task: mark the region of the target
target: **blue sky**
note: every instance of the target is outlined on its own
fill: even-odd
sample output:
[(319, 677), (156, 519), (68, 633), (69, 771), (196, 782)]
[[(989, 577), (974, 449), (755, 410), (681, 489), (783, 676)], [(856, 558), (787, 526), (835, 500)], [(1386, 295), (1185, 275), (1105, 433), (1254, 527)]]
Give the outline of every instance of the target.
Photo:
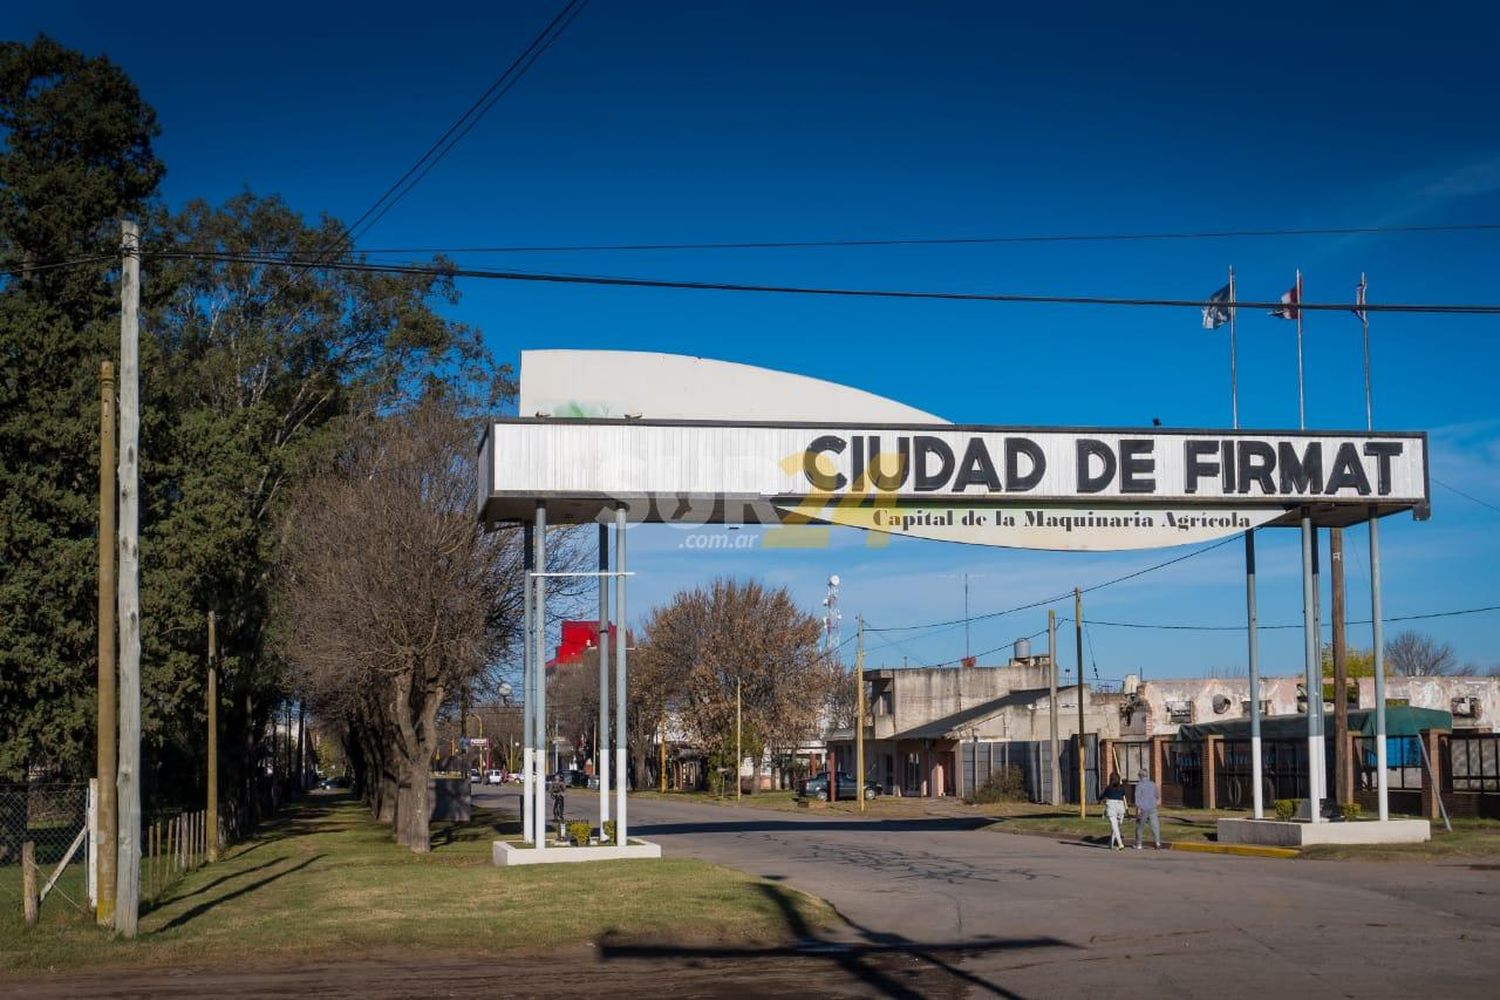
[[(445, 161), (362, 241), (370, 248), (1172, 231), (1500, 221), (1500, 65), (1493, 57), (1500, 12), (1482, 3), (1344, 10), (1335, 5), (1065, 5), (1021, 11), (990, 4), (831, 3), (815, 4), (639, 3), (593, 0), (563, 38)], [(559, 3), (409, 5), (263, 4), (252, 9), (163, 2), (139, 7), (60, 1), (0, 13), (5, 38), (44, 32), (122, 63), (160, 114), (168, 201), (278, 192), (306, 214), (356, 218), (490, 82), (553, 14)], [(1227, 343), (1189, 311), (843, 300), (474, 282), (453, 314), (480, 327), (502, 360), (528, 347), (616, 347), (699, 354), (793, 370), (870, 389), (958, 421), (1017, 424), (1227, 426)], [(578, 272), (878, 287), (1194, 298), (1216, 290), (1233, 264), (1242, 297), (1274, 298), (1302, 268), (1309, 300), (1344, 300), (1367, 271), (1372, 301), (1495, 302), (1499, 233), (950, 247), (464, 256), (472, 264)], [(683, 549), (679, 532), (639, 531), (637, 610), (721, 572), (785, 583), (812, 609), (830, 572), (843, 576), (846, 631), (856, 612), (885, 627), (961, 616), (964, 572), (976, 614), (1102, 581), (1179, 553), (1044, 554), (901, 542), (883, 550), (846, 531), (825, 551)], [(1494, 318), (1376, 315), (1372, 324), (1377, 426), (1431, 432), (1433, 477), (1500, 508), (1500, 415)], [(1500, 514), (1434, 483), (1432, 521), (1386, 520), (1383, 564), (1388, 615), (1500, 604)], [(1085, 616), (1122, 621), (1233, 624), (1244, 618), (1241, 549), (1234, 544), (1090, 596)], [(1100, 677), (1242, 671), (1244, 635), (1090, 628), (1090, 648)], [(1291, 325), (1243, 312), (1240, 327), (1241, 422), (1253, 428), (1296, 425), (1295, 349)], [(1357, 321), (1319, 313), (1307, 321), (1308, 425), (1344, 429), (1364, 422)], [(1261, 540), (1262, 620), (1290, 624), (1301, 617), (1295, 533), (1268, 533)], [(1484, 667), (1500, 660), (1500, 613), (1416, 623)], [(950, 659), (964, 652), (963, 629), (871, 639), (873, 663)], [(975, 623), (972, 648), (986, 650), (1045, 626), (1044, 612)], [(1367, 618), (1368, 549), (1362, 529), (1349, 536), (1350, 618)], [(1300, 633), (1286, 629), (1262, 637), (1267, 670), (1300, 670)]]

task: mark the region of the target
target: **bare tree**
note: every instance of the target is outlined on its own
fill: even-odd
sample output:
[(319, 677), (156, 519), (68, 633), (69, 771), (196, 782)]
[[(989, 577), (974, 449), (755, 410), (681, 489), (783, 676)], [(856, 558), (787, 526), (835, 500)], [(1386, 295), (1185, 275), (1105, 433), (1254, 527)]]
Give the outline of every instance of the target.
[(398, 841), (419, 853), (429, 849), (431, 763), (438, 750), (437, 712), (447, 696), (500, 658), (518, 637), (523, 574), (518, 532), (484, 533), (473, 513), (473, 428), (440, 398), (370, 423), (355, 433), (337, 468), (308, 482), (296, 497), (279, 596), (285, 612), (281, 652), (320, 718), (340, 722), (363, 793), (377, 815), (392, 824)]
[(1403, 676), (1434, 676), (1447, 675), (1454, 672), (1455, 656), (1451, 643), (1440, 643), (1429, 635), (1407, 629), (1386, 643), (1385, 658), (1391, 672)]
[(746, 738), (744, 751), (756, 761), (757, 778), (764, 747), (792, 745), (815, 731), (826, 697), (829, 673), (817, 648), (820, 631), (819, 621), (796, 606), (785, 588), (769, 590), (758, 583), (719, 579), (708, 588), (679, 593), (669, 606), (655, 610), (648, 621), (646, 648), (661, 682), (674, 690), (683, 722), (699, 743), (712, 752), (732, 751), (735, 737), (736, 689), (740, 694)]

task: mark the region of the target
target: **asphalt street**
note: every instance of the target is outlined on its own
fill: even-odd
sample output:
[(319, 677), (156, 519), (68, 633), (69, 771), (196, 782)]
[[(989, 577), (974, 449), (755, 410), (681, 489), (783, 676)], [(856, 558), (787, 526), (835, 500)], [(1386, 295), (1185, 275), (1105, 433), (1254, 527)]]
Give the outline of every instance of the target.
[[(844, 919), (835, 929), (807, 933), (799, 955), (820, 954), (866, 983), (876, 995), (934, 995), (924, 988), (906, 991), (881, 959), (896, 955), (943, 977), (943, 995), (1070, 996), (1087, 993), (1111, 996), (1495, 996), (1500, 986), (1500, 873), (1491, 865), (1450, 862), (1343, 862), (1247, 858), (1151, 850), (1118, 852), (1075, 842), (981, 830), (968, 818), (864, 819), (814, 812), (807, 815), (699, 802), (632, 798), (629, 834), (659, 842), (666, 855), (698, 858), (743, 870), (824, 897)], [(733, 951), (701, 956), (688, 948), (604, 954), (605, 960), (674, 962), (733, 957)], [(598, 793), (575, 788), (567, 794), (570, 818), (596, 818)], [(516, 811), (520, 796), (510, 788), (481, 790), (479, 801)]]

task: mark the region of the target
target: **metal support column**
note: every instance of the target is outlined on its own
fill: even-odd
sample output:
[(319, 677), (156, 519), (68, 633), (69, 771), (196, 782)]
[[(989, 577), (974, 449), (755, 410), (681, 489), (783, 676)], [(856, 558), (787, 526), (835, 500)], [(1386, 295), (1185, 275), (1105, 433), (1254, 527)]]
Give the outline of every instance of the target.
[(533, 636), (532, 573), (534, 569), (535, 542), (533, 525), (526, 523), (523, 527), (523, 630), (522, 657), (523, 665), (522, 688), (523, 722), (522, 810), (523, 818), (523, 839), (528, 842), (534, 841), (534, 781), (533, 754), (534, 740), (533, 723), (534, 699), (532, 661)]
[(608, 525), (601, 522), (598, 526), (598, 567), (601, 575), (598, 579), (599, 619), (597, 645), (599, 664), (599, 713), (596, 740), (596, 773), (599, 783), (599, 808), (601, 843), (603, 838), (603, 824), (610, 820), (610, 743), (609, 680), (609, 593), (610, 577), (603, 575), (609, 571), (608, 540)]
[(535, 515), (535, 605), (533, 615), (535, 642), (533, 657), (533, 677), (535, 708), (533, 727), (535, 745), (533, 757), (534, 813), (533, 843), (539, 849), (545, 846), (548, 819), (545, 780), (547, 728), (546, 719), (546, 566), (546, 528), (547, 518), (545, 504), (538, 502)]
[(1321, 696), (1319, 679), (1320, 669), (1317, 638), (1314, 628), (1314, 601), (1312, 567), (1313, 531), (1310, 515), (1304, 510), (1301, 517), (1304, 620), (1304, 639), (1307, 747), (1309, 775), (1309, 788), (1310, 820), (1317, 822), (1321, 812), (1316, 774), (1316, 760), (1321, 748), (1317, 728), (1317, 714), (1313, 700)]
[(1311, 572), (1312, 578), (1312, 611), (1316, 658), (1316, 691), (1310, 703), (1315, 710), (1318, 753), (1315, 763), (1315, 772), (1319, 800), (1326, 800), (1329, 796), (1327, 783), (1325, 702), (1323, 696), (1321, 586), (1321, 531), (1314, 525), (1312, 532)]
[(626, 788), (628, 780), (626, 733), (627, 601), (627, 561), (626, 538), (627, 516), (625, 508), (621, 506), (616, 509), (616, 562), (618, 575), (616, 579), (616, 620), (615, 695), (616, 715), (614, 731), (616, 798), (616, 842), (619, 847), (628, 844)]
[(1260, 688), (1258, 653), (1258, 625), (1254, 529), (1245, 532), (1245, 551), (1250, 717), (1250, 729), (1253, 793), (1253, 818), (1264, 819), (1261, 731)]
[(1381, 585), (1381, 573), (1378, 520), (1372, 507), (1368, 523), (1370, 560), (1375, 717), (1376, 770), (1378, 805), (1378, 818), (1383, 821), (1389, 818), (1387, 754), (1385, 670), (1383, 646), (1383, 631)]

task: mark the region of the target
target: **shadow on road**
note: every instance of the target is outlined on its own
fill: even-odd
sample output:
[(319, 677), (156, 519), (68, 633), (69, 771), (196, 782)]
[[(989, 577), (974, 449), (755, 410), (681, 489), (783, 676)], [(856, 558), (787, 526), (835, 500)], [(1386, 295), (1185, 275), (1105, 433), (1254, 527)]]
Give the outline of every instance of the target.
[(922, 1000), (927, 995), (918, 990), (916, 981), (903, 981), (898, 976), (912, 977), (913, 970), (896, 968), (892, 960), (906, 958), (939, 974), (946, 992), (956, 983), (1009, 999), (1020, 995), (958, 966), (963, 959), (987, 953), (1044, 948), (1075, 948), (1071, 943), (1050, 937), (1004, 939), (988, 937), (952, 942), (917, 942), (902, 935), (876, 931), (839, 916), (859, 939), (853, 942), (820, 936), (807, 925), (792, 894), (776, 884), (763, 884), (757, 887), (776, 905), (794, 943), (778, 946), (685, 946), (619, 943), (606, 938), (599, 943), (601, 961), (666, 959), (687, 962), (792, 959), (824, 961), (884, 996), (909, 1000)]
[(691, 821), (647, 822), (632, 824), (630, 834), (643, 836), (703, 833), (728, 833), (794, 831), (837, 831), (843, 833), (887, 833), (969, 831), (989, 826), (993, 821), (985, 817), (920, 817), (877, 820), (834, 820), (780, 819), (770, 815), (763, 818)]

